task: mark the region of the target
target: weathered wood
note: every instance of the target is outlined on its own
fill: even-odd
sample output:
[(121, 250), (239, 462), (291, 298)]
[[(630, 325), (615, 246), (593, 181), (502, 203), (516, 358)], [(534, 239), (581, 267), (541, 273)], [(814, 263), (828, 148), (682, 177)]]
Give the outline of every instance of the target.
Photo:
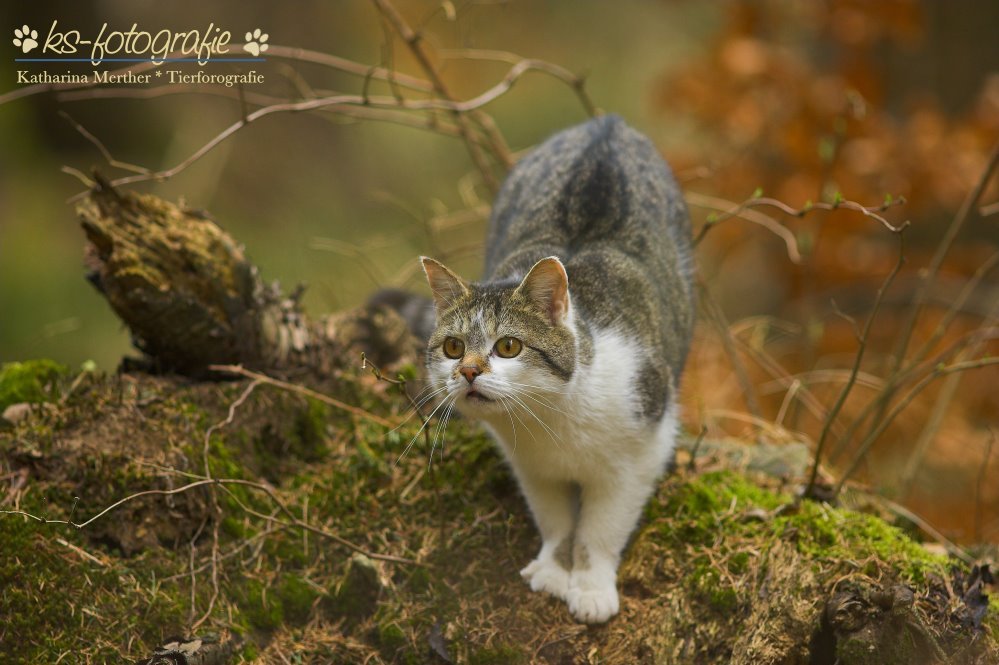
[(289, 296), (283, 295), (277, 283), (264, 284), (256, 267), (246, 258), (244, 248), (203, 211), (189, 209), (153, 196), (114, 189), (100, 174), (95, 174), (97, 184), (76, 209), (87, 238), (88, 279), (96, 286), (132, 333), (134, 345), (159, 369), (194, 375), (204, 374), (210, 364), (239, 364), (255, 368), (305, 367), (322, 371), (337, 365), (346, 347), (364, 340), (373, 359), (392, 354), (407, 334), (404, 324), (379, 310), (310, 321), (302, 312), (299, 301), (301, 290)]

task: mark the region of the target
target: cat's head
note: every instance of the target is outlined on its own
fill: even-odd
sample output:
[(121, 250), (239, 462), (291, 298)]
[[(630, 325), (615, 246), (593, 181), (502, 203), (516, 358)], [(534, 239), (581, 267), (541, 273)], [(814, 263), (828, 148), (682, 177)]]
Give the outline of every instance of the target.
[(428, 343), (427, 365), (434, 388), (446, 390), (441, 393), (468, 417), (506, 416), (507, 409), (536, 407), (539, 400), (550, 401), (552, 393), (561, 393), (576, 368), (576, 346), (572, 322), (573, 315), (565, 268), (556, 256), (540, 260), (522, 280), (485, 284), (468, 284), (438, 261), (424, 257), (422, 261), (435, 301), (436, 327)]

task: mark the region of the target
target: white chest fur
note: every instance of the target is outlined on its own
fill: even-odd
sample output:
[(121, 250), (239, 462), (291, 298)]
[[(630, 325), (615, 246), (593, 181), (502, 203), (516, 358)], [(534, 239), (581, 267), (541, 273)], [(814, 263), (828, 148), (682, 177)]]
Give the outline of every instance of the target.
[[(530, 469), (532, 473), (549, 478), (578, 482), (614, 476), (635, 466), (652, 465), (660, 472), (665, 461), (672, 453), (672, 434), (676, 424), (668, 411), (661, 424), (651, 425), (639, 418), (640, 406), (636, 382), (640, 368), (638, 360), (643, 354), (630, 339), (612, 330), (596, 332), (593, 338), (593, 361), (588, 365), (581, 365), (562, 393), (520, 393), (520, 404), (508, 403), (511, 408), (507, 412), (494, 415), (485, 422), (515, 469)], [(669, 436), (659, 436), (659, 429), (667, 429)]]

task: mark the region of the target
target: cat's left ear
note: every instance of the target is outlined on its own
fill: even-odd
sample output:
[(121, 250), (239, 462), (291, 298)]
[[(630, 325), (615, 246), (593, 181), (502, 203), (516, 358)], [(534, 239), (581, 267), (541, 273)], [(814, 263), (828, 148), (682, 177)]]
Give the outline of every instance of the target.
[(568, 289), (568, 279), (566, 271), (560, 260), (553, 256), (542, 259), (535, 264), (514, 292), (525, 295), (547, 314), (551, 325), (559, 325), (564, 323), (570, 311), (570, 301)]

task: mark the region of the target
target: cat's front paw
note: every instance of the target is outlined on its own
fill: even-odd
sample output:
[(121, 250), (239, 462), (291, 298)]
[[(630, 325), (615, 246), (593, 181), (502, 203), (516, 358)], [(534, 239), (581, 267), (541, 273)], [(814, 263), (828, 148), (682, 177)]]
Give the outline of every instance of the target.
[(521, 575), (529, 584), (533, 591), (539, 591), (548, 593), (561, 599), (566, 600), (569, 589), (570, 573), (553, 560), (536, 559), (520, 571)]
[(614, 575), (597, 575), (590, 573), (577, 574), (572, 576), (568, 593), (566, 599), (570, 612), (576, 620), (584, 623), (593, 624), (604, 623), (619, 612), (619, 598)]

